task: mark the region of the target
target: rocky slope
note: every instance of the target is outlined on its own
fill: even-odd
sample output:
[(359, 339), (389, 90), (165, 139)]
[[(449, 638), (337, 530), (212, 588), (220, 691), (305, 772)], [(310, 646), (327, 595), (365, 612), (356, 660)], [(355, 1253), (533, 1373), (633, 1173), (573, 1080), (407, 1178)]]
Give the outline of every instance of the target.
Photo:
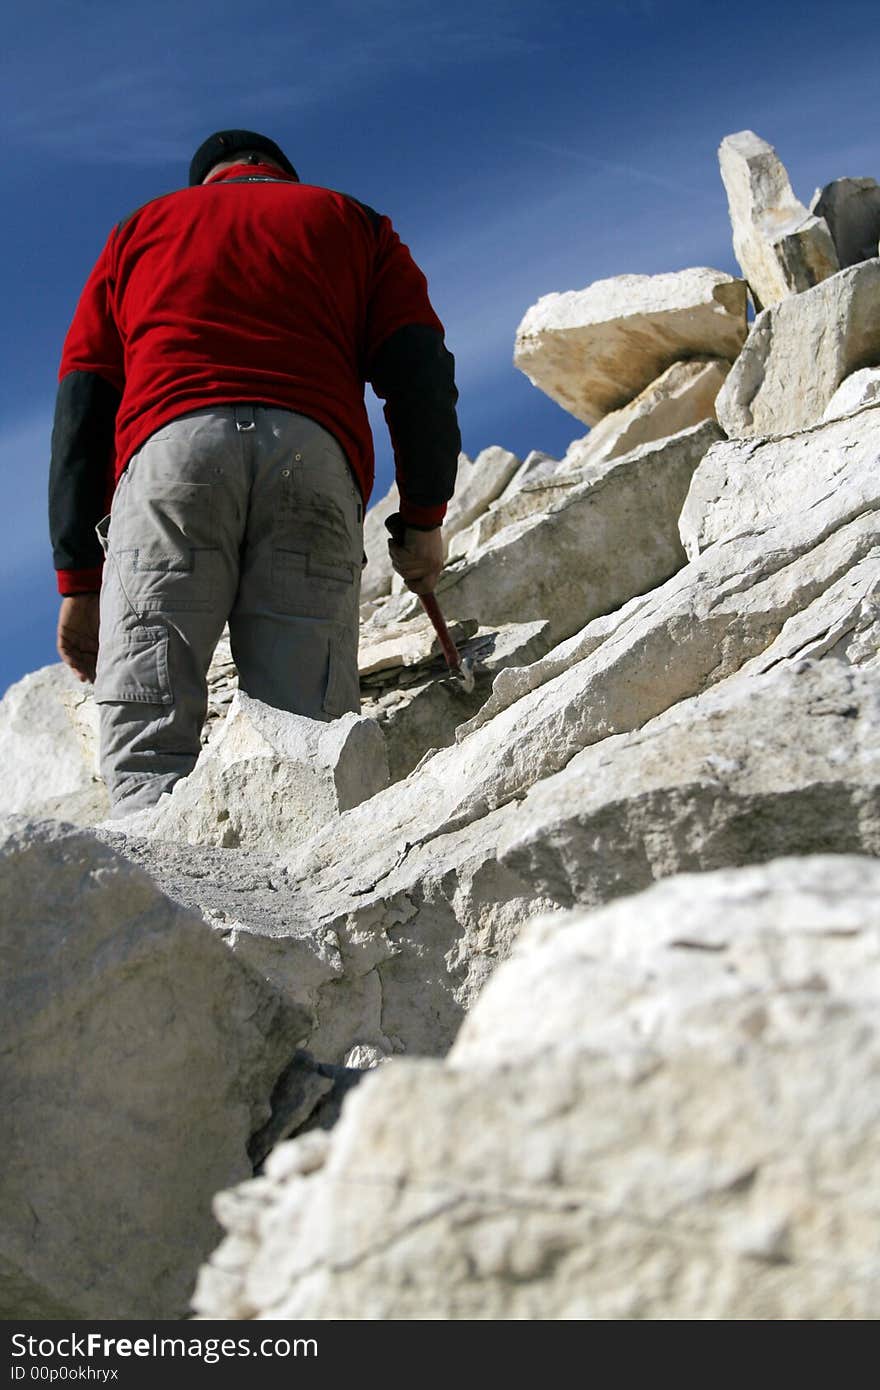
[[(227, 645), (215, 654), (204, 753), (194, 773), (153, 810), (114, 826), (95, 772), (92, 702), (59, 666), (35, 673), (6, 694), (0, 716), (12, 824), (0, 853), (14, 1001), (39, 1004), (8, 1016), (19, 1079), (49, 1078), (12, 1107), (18, 1174), (5, 1179), (0, 1284), (8, 1316), (178, 1316), (215, 1236), (210, 1199), (266, 1159), (258, 1177), (215, 1198), (226, 1236), (197, 1279), (196, 1312), (222, 1318), (870, 1317), (880, 1312), (870, 1170), (878, 1141), (876, 963), (880, 925), (880, 340), (875, 333), (880, 205), (872, 179), (838, 180), (800, 205), (772, 148), (743, 131), (720, 151), (742, 280), (703, 267), (652, 277), (626, 275), (539, 301), (519, 327), (515, 359), (541, 387), (593, 428), (559, 460), (493, 448), (462, 462), (438, 598), (478, 678), (470, 695), (449, 678), (418, 602), (391, 577), (381, 520), (395, 507), (394, 489), (367, 514), (361, 645), (362, 713), (326, 726), (268, 709), (238, 693)], [(105, 1207), (130, 1213), (121, 1225), (90, 1217), (74, 1184), (75, 1221), (52, 1185), (62, 1169), (93, 1190), (100, 1135), (114, 1161)], [(182, 1110), (188, 1085), (227, 1098), (210, 1115)], [(171, 966), (178, 937), (185, 982)]]

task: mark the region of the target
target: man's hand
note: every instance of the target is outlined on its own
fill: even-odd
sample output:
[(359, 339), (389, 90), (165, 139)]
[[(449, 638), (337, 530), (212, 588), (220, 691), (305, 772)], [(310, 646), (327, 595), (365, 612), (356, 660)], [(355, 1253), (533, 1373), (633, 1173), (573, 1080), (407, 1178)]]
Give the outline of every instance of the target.
[(96, 593), (66, 596), (62, 599), (57, 630), (57, 649), (62, 661), (72, 669), (81, 682), (93, 682), (95, 678), (99, 639), (99, 607), (100, 595)]
[(389, 539), (388, 546), (393, 568), (402, 576), (407, 587), (416, 595), (432, 593), (444, 565), (442, 534), (440, 526), (430, 530), (418, 530), (407, 526), (404, 535), (404, 543), (400, 545)]

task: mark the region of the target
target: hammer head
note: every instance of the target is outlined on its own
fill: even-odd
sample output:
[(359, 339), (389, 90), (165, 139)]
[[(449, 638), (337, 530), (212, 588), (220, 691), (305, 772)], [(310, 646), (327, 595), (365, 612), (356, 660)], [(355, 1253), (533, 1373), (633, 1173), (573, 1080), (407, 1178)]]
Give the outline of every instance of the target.
[(468, 693), (472, 692), (475, 686), (475, 680), (472, 660), (467, 657), (462, 657), (457, 671), (454, 673), (460, 681), (463, 692)]

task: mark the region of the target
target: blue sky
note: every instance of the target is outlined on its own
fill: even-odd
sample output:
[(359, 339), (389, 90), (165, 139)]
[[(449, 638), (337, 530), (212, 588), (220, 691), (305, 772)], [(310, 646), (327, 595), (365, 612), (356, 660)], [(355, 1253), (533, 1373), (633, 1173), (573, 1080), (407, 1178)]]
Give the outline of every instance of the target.
[[(426, 273), (456, 361), (464, 448), (469, 455), (498, 442), (521, 455), (537, 447), (559, 456), (585, 428), (535, 389), (510, 363), (516, 324), (538, 296), (621, 273), (656, 273), (707, 264), (736, 273), (715, 150), (725, 133), (751, 127), (777, 147), (802, 201), (835, 176), (880, 176), (880, 143), (874, 111), (876, 4), (692, 3), (459, 0), (324, 0), (320, 3), (231, 5), (223, 0), (156, 0), (135, 6), (120, 0), (34, 0), (5, 27), (2, 75), (6, 194), (0, 228), (7, 352), (0, 412), (0, 484), (4, 531), (0, 559), (0, 688), (53, 659), (57, 604), (46, 523), (48, 453), (59, 350), (82, 285), (114, 222), (153, 196), (183, 185), (192, 151), (209, 132), (226, 126), (258, 129), (276, 138), (306, 181), (341, 189), (389, 214)], [(378, 497), (388, 487), (393, 467), (380, 413), (374, 408)]]

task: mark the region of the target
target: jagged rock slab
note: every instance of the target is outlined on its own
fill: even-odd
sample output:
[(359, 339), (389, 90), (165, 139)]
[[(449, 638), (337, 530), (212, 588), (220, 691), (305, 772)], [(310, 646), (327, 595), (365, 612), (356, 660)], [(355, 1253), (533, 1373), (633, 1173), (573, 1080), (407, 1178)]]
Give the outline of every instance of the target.
[(880, 259), (873, 259), (844, 270), (810, 289), (758, 314), (744, 346), (716, 400), (716, 416), (728, 436), (783, 435), (806, 429), (819, 422), (841, 382), (860, 367), (880, 365)]
[[(499, 446), (490, 446), (472, 460), (463, 452), (458, 458), (455, 492), (449, 502), (443, 526), (443, 538), (446, 545), (457, 532), (467, 526), (502, 492), (522, 464), (515, 455)], [(362, 577), (361, 598), (363, 602), (372, 602), (391, 592), (400, 592), (403, 583), (392, 567), (387, 545), (389, 534), (384, 524), (386, 518), (399, 509), (399, 495), (394, 482), (386, 496), (373, 505), (367, 513), (364, 528), (364, 546), (368, 561)]]
[(746, 336), (746, 283), (714, 269), (698, 268), (656, 276), (624, 275), (596, 282), (583, 290), (543, 296), (527, 313), (517, 329), (514, 363), (534, 384), (583, 422), (593, 426), (605, 415), (627, 404), (679, 359), (697, 356), (712, 356), (734, 361)]
[(878, 1004), (880, 997), (880, 866), (868, 859), (828, 857), (782, 861), (759, 868), (676, 878), (596, 913), (560, 915), (534, 922), (515, 957), (499, 970), (469, 1017), (447, 1063), (397, 1061), (367, 1078), (349, 1099), (333, 1135), (308, 1135), (273, 1152), (264, 1177), (218, 1197), (216, 1213), (229, 1234), (200, 1274), (194, 1305), (202, 1317), (232, 1319), (749, 1319), (872, 1318), (880, 1312), (880, 1208), (872, 1181), (880, 1135)]
[(52, 664), (29, 674), (9, 688), (0, 702), (0, 760), (4, 776), (4, 812), (63, 818), (71, 823), (85, 825), (97, 820), (109, 812), (109, 800), (97, 768), (97, 713), (89, 686), (82, 685), (62, 663)]
[(612, 738), (577, 755), (560, 774), (532, 787), (518, 809), (522, 829), (511, 823), (499, 848), (499, 860), (546, 898), (590, 907), (674, 873), (758, 862), (778, 855), (829, 851), (880, 854), (880, 687), (873, 673), (855, 671), (839, 661), (800, 662), (762, 674), (739, 678), (671, 709), (636, 733)]
[(293, 846), (311, 835), (319, 826), (388, 785), (387, 757), (382, 732), (373, 720), (350, 713), (328, 723), (278, 710), (237, 691), (224, 723), (198, 761), (194, 770), (155, 805), (130, 819), (133, 831), (160, 839), (229, 848), (274, 849)]
[[(616, 608), (635, 594), (657, 586), (680, 566), (684, 557), (677, 534), (677, 520), (695, 466), (722, 433), (714, 422), (707, 421), (693, 429), (641, 449), (624, 458), (604, 462), (572, 487), (550, 490), (557, 499), (538, 514), (530, 514), (493, 535), (483, 549), (447, 565), (436, 590), (446, 620), (477, 617), (483, 626), (547, 619), (550, 640), (555, 643), (579, 628), (591, 617)], [(410, 616), (419, 606), (413, 595), (387, 602), (368, 624), (370, 633)]]
[(247, 1140), (269, 1118), (269, 1096), (307, 1021), (231, 954), (201, 920), (170, 902), (147, 876), (85, 830), (19, 818), (4, 823), (0, 858), (0, 890), (4, 917), (2, 986), (4, 1161), (0, 1187), (0, 1304), (4, 1318), (182, 1318), (198, 1263), (217, 1240), (209, 1202), (217, 1190), (250, 1174)]
[[(418, 667), (434, 660), (441, 652), (438, 638), (430, 619), (424, 616), (409, 620), (394, 627), (366, 628), (362, 631), (358, 656), (359, 672), (363, 686), (366, 678), (382, 679), (381, 674)], [(472, 619), (469, 623), (458, 623), (448, 626), (450, 635), (456, 645), (474, 635), (478, 624)]]
[(452, 629), (461, 656), (473, 665), (474, 691), (465, 691), (460, 680), (451, 676), (444, 658), (437, 658), (417, 672), (404, 671), (404, 677), (416, 676), (412, 683), (398, 684), (396, 671), (377, 672), (375, 679), (387, 674), (390, 683), (386, 686), (362, 687), (362, 713), (376, 720), (384, 736), (391, 783), (406, 777), (427, 753), (454, 743), (456, 729), (478, 711), (490, 692), (492, 681), (499, 670), (540, 658), (550, 649), (547, 621), (507, 625), (499, 630), (480, 629), (462, 642)]
[(869, 405), (880, 404), (880, 366), (861, 368), (845, 378), (832, 397), (823, 414), (822, 421), (825, 422), (854, 413)]
[[(653, 691), (642, 646), (624, 666), (586, 662), (536, 690), (456, 749), (440, 750), (403, 783), (342, 816), (282, 866), (232, 852), (207, 851), (187, 868), (184, 848), (142, 843), (128, 847), (170, 894), (201, 908), (234, 948), (311, 1015), (302, 1043), (324, 1061), (345, 1061), (357, 1047), (385, 1057), (404, 1052), (439, 1056), (449, 1048), (465, 1014), (530, 917), (548, 908), (601, 903), (682, 869), (709, 868), (796, 851), (880, 852), (880, 695), (875, 677), (834, 660), (778, 664), (765, 674), (732, 678), (621, 737), (609, 737), (603, 710), (591, 724), (590, 708), (610, 685), (609, 708), (632, 720), (620, 697), (639, 674), (644, 682), (642, 700), (669, 698), (669, 688)], [(746, 614), (753, 646), (765, 648), (758, 624), (782, 628), (781, 616), (763, 613), (772, 587), (757, 585), (748, 604), (737, 598), (741, 621), (712, 632), (734, 670), (749, 646)], [(671, 622), (666, 659), (679, 657), (678, 681), (699, 686), (702, 676), (682, 622)], [(804, 594), (783, 574), (776, 592), (792, 610)]]
[(880, 497), (880, 406), (781, 439), (734, 439), (717, 443), (707, 452), (694, 474), (680, 518), (680, 531), (685, 550), (691, 559), (713, 544), (752, 531), (768, 522), (783, 526), (796, 510), (831, 506), (836, 521), (852, 519), (876, 508)]
[(511, 452), (499, 446), (490, 446), (480, 452), (472, 462), (466, 454), (459, 455), (455, 492), (449, 503), (443, 529), (445, 537), (450, 538), (473, 521), (503, 492), (522, 465), (520, 460)]
[[(660, 378), (663, 388), (652, 394), (652, 387), (632, 404), (646, 406), (650, 396), (666, 423), (675, 428), (664, 429), (645, 412), (630, 414), (632, 406), (608, 416), (584, 438), (573, 441), (561, 462), (537, 455), (530, 471), (521, 470), (501, 496), (467, 528), (456, 533), (448, 547), (449, 562), (464, 556), (474, 561), (493, 538), (513, 523), (545, 514), (580, 484), (596, 484), (607, 475), (614, 462), (637, 452), (645, 443), (664, 445), (701, 422), (714, 418), (714, 399), (730, 365), (717, 359), (698, 359), (695, 364), (678, 363)], [(624, 438), (631, 442), (626, 452), (619, 445)], [(652, 424), (657, 424), (657, 433), (652, 433)], [(684, 422), (678, 427), (676, 416)]]
[(816, 192), (810, 206), (810, 211), (825, 221), (834, 242), (840, 267), (843, 268), (877, 256), (880, 239), (880, 187), (873, 178), (844, 178), (835, 180)]
[(644, 444), (663, 439), (715, 417), (714, 403), (730, 369), (730, 363), (724, 359), (698, 357), (691, 360), (676, 362), (626, 406), (605, 416), (590, 432), (581, 451), (575, 456), (578, 465), (589, 461), (595, 463), (627, 454)]
[(733, 234), (734, 251), (758, 309), (772, 306), (791, 294), (807, 290), (833, 274), (840, 268), (830, 230), (821, 215), (814, 216), (795, 198), (787, 174), (773, 147), (748, 129), (724, 138), (718, 152), (722, 179), (726, 189)]
[(526, 457), (498, 498), (490, 504), (490, 510), (497, 506), (502, 505), (524, 486), (545, 480), (553, 475), (560, 466), (560, 461), (542, 451), (533, 450)]

